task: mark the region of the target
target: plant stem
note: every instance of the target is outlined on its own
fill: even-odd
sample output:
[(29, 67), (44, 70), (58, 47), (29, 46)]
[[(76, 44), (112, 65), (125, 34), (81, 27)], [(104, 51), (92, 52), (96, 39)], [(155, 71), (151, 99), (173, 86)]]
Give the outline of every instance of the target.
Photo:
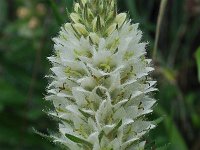
[(160, 33), (160, 29), (164, 14), (167, 3), (167, 0), (162, 0), (160, 4), (159, 14), (158, 17), (156, 31), (155, 41), (154, 45), (153, 54), (153, 59), (154, 61), (157, 53), (158, 42)]

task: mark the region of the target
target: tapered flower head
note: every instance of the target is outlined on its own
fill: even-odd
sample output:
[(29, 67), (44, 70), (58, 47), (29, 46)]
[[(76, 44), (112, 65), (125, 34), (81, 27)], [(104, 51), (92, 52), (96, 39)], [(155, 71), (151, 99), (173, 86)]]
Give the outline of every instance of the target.
[(71, 22), (66, 24), (62, 27), (58, 37), (54, 38), (55, 45), (54, 46), (55, 52), (54, 56), (48, 58), (52, 64), (52, 80), (48, 87), (46, 99), (52, 101), (55, 107), (55, 111), (48, 113), (59, 119), (59, 135), (52, 135), (54, 142), (57, 142), (72, 150), (135, 150), (144, 149), (145, 144), (144, 135), (151, 129), (155, 127), (145, 116), (152, 112), (152, 107), (156, 102), (152, 97), (150, 93), (156, 90), (154, 86), (156, 82), (151, 80), (149, 73), (154, 69), (150, 66), (151, 60), (145, 58), (146, 50), (146, 43), (141, 41), (142, 33), (138, 28), (138, 24), (133, 24), (126, 13), (117, 13), (117, 6), (115, 0), (79, 0), (79, 2), (74, 4), (74, 11), (70, 14)]

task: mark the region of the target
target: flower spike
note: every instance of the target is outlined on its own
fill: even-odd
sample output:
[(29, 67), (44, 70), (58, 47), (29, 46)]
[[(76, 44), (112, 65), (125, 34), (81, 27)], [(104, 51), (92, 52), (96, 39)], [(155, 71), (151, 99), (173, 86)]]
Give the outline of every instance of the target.
[(117, 14), (116, 0), (80, 0), (74, 4), (74, 10), (70, 15), (71, 23), (67, 23), (62, 27), (58, 37), (54, 38), (55, 45), (54, 46), (55, 52), (54, 56), (48, 58), (52, 64), (52, 80), (48, 87), (46, 99), (52, 101), (55, 108), (55, 112), (49, 112), (50, 115), (59, 119), (59, 135), (51, 135), (55, 142), (60, 143), (70, 150), (135, 150), (144, 149), (145, 145), (144, 135), (156, 126), (145, 116), (153, 112), (152, 108), (156, 102), (151, 93), (157, 90), (155, 87), (156, 82), (151, 80), (150, 73), (154, 70), (151, 66), (151, 60), (145, 58), (146, 50), (146, 43), (141, 41), (142, 33), (138, 28), (138, 24), (133, 24), (126, 13), (121, 13)]

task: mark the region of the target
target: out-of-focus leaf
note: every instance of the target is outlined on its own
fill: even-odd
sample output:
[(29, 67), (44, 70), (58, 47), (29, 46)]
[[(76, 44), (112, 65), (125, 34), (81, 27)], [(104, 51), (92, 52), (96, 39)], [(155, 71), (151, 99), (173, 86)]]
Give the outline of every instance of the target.
[(156, 125), (157, 125), (161, 123), (164, 119), (164, 117), (160, 117), (152, 122)]
[(171, 117), (168, 115), (167, 114), (163, 108), (159, 106), (158, 105), (156, 111), (155, 109), (156, 114), (158, 114), (160, 116), (164, 116), (164, 115), (166, 116), (163, 122), (166, 130), (168, 134), (170, 141), (171, 145), (172, 143), (173, 150), (178, 150), (176, 149), (184, 150), (188, 150), (188, 149), (185, 142), (183, 138), (173, 121)]
[(11, 106), (16, 105), (14, 106), (19, 105), (20, 105), (24, 103), (25, 99), (26, 96), (22, 94), (19, 90), (8, 83), (2, 80), (0, 80), (0, 87), (2, 87), (4, 88), (1, 88), (0, 95), (0, 104), (5, 105), (13, 105)]
[(140, 19), (139, 18), (138, 12), (136, 8), (136, 3), (135, 5), (136, 1), (134, 0), (127, 0), (125, 1), (127, 8), (128, 6), (129, 12), (132, 18), (134, 18), (134, 20), (136, 19)]
[(6, 19), (7, 13), (7, 4), (6, 0), (0, 0), (0, 11), (1, 9), (0, 14), (0, 27), (3, 25)]
[(64, 21), (63, 17), (62, 16), (59, 12), (58, 6), (56, 5), (54, 0), (49, 0), (49, 2), (55, 17), (58, 24), (61, 25)]
[(4, 107), (1, 103), (0, 105), (0, 112), (2, 112), (4, 108)]
[[(72, 6), (74, 2), (74, 0), (68, 0), (63, 2), (65, 3), (63, 4), (66, 4), (68, 11), (71, 12), (73, 8)], [(69, 18), (68, 17), (68, 19), (69, 19)]]
[(194, 112), (190, 115), (192, 116), (192, 120), (193, 124), (197, 127), (200, 127), (200, 116), (195, 112)]
[(199, 117), (198, 113), (197, 109), (194, 108), (199, 106), (195, 106), (195, 100), (199, 101), (198, 100), (199, 95), (195, 94), (197, 93), (190, 92), (186, 97), (185, 100), (186, 98), (187, 109), (188, 107), (188, 112), (190, 112), (191, 120), (194, 126), (198, 128), (199, 126), (200, 128), (200, 115)]
[(5, 141), (9, 139), (9, 143), (11, 144), (15, 144), (17, 143), (17, 139), (21, 138), (20, 137), (20, 131), (18, 131), (16, 127), (15, 130), (13, 127), (12, 129), (2, 125), (0, 125), (0, 134), (1, 132), (0, 137), (0, 141), (3, 142), (7, 142)]
[[(35, 108), (30, 110), (29, 111), (27, 114), (27, 116), (30, 120), (37, 121), (37, 119), (45, 115), (43, 112), (38, 110), (38, 109)], [(43, 109), (39, 107), (41, 111)]]
[(195, 55), (198, 69), (198, 79), (200, 83), (200, 47), (199, 47), (196, 52)]
[(160, 71), (162, 74), (169, 82), (174, 83), (175, 83), (176, 79), (175, 78), (175, 72), (174, 71), (167, 68), (161, 68)]
[(156, 148), (156, 150), (169, 150), (169, 145), (167, 145), (160, 147)]

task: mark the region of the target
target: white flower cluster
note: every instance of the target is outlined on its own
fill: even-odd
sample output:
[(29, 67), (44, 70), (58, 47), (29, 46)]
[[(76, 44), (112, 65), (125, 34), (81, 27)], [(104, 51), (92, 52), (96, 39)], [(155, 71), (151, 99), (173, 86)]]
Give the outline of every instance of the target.
[(55, 107), (55, 111), (48, 113), (60, 120), (59, 127), (59, 136), (52, 135), (54, 142), (59, 142), (67, 148), (71, 150), (140, 150), (144, 149), (145, 143), (143, 136), (151, 129), (155, 127), (150, 120), (149, 122), (144, 116), (152, 112), (152, 107), (156, 102), (149, 94), (157, 89), (154, 86), (156, 82), (151, 80), (149, 73), (154, 70), (150, 65), (151, 60), (145, 58), (146, 51), (145, 49), (146, 43), (141, 42), (142, 33), (138, 28), (138, 24), (132, 24), (128, 18), (126, 13), (117, 14), (116, 4), (115, 0), (79, 0), (79, 3), (74, 3), (74, 11), (70, 15), (71, 19), (71, 23), (67, 23), (62, 27), (58, 37), (54, 38), (55, 55), (49, 58), (52, 64), (52, 69), (53, 74), (51, 77), (52, 80), (48, 87), (46, 99), (52, 101)]

